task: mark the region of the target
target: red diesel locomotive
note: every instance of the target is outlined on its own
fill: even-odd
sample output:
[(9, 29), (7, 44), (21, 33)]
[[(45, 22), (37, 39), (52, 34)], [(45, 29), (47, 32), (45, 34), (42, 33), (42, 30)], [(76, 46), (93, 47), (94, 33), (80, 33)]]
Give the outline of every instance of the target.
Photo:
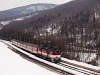
[(61, 50), (55, 48), (45, 47), (37, 45), (24, 42), (13, 39), (12, 41), (11, 39), (11, 43), (16, 46), (25, 50), (26, 51), (27, 51), (36, 55), (43, 58), (48, 59), (52, 62), (59, 62), (61, 59)]

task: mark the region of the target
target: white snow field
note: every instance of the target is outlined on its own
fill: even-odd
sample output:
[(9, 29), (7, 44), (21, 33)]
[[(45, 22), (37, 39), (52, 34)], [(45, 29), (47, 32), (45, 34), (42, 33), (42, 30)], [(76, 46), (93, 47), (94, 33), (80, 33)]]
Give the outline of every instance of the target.
[[(1, 40), (4, 42), (10, 45), (14, 48), (23, 53), (26, 54), (31, 57), (35, 59), (40, 61), (49, 65), (51, 65), (55, 67), (63, 70), (67, 72), (71, 73), (75, 75), (85, 75), (85, 74), (72, 70), (64, 67), (50, 62), (37, 57), (31, 54), (24, 51), (13, 45), (8, 41)], [(45, 74), (49, 75), (48, 73)], [(43, 73), (42, 75), (44, 75)], [(49, 74), (51, 75), (53, 74)]]
[[(74, 75), (87, 75), (64, 67), (56, 64), (55, 64), (45, 60), (41, 59), (18, 48), (18, 47), (16, 47), (10, 43), (9, 41), (0, 40), (12, 46), (13, 48), (17, 49), (18, 51), (21, 51), (23, 53), (27, 54), (29, 56), (33, 58), (43, 62), (43, 63), (47, 63), (48, 65), (51, 65), (55, 67), (58, 68), (68, 72), (74, 74)], [(42, 71), (42, 69), (40, 69), (38, 72), (36, 72), (39, 68), (34, 67), (35, 64), (32, 63), (32, 64), (30, 62), (27, 61), (28, 64), (30, 63), (32, 67), (33, 66), (32, 68), (35, 68), (35, 70), (33, 71), (32, 72), (34, 72), (34, 74), (33, 75), (40, 75), (41, 74), (41, 75), (58, 75), (56, 73), (53, 73), (52, 71), (51, 73), (47, 72), (48, 70), (47, 71)], [(71, 63), (78, 64), (86, 67), (95, 69), (95, 70), (100, 70), (100, 67), (97, 67), (97, 66), (92, 66), (93, 65), (86, 64), (81, 62), (78, 62), (73, 60), (69, 60), (65, 58), (61, 58), (63, 60)], [(13, 52), (12, 54), (10, 54), (12, 52), (11, 50), (7, 49), (7, 51), (4, 52), (9, 52), (8, 55), (10, 54), (11, 55), (13, 54), (13, 56), (15, 56), (17, 54)], [(1, 46), (0, 47), (4, 47), (4, 48), (1, 48), (6, 50), (5, 48), (8, 48), (6, 47), (7, 46), (2, 43), (4, 46), (1, 45), (1, 43), (0, 44)], [(25, 67), (25, 65), (26, 65), (27, 68), (27, 65), (25, 64), (25, 65), (23, 63), (26, 63), (26, 60), (25, 59), (23, 59), (25, 61), (21, 64), (24, 65), (24, 67)], [(19, 60), (23, 60), (19, 58), (22, 58), (20, 56), (16, 58), (18, 59), (18, 62)], [(28, 66), (29, 67), (28, 70), (32, 70), (31, 67), (29, 65)], [(30, 72), (29, 75), (33, 74)], [(21, 70), (22, 74), (24, 73)], [(28, 72), (27, 70), (24, 70), (26, 72), (26, 71)], [(41, 73), (46, 72), (44, 74)], [(13, 57), (15, 59), (16, 57)], [(26, 75), (29, 73), (26, 73)], [(52, 72), (53, 74), (51, 74)], [(18, 75), (17, 73), (16, 75)], [(89, 75), (91, 75), (90, 73)], [(16, 60), (15, 60), (16, 63)], [(37, 73), (40, 73), (40, 74)], [(2, 75), (4, 75), (2, 74)], [(10, 75), (12, 75), (10, 74)], [(93, 74), (93, 75), (95, 75)], [(5, 47), (4, 46), (5, 46)], [(1, 50), (1, 49), (0, 50)], [(2, 52), (2, 51), (1, 52)], [(15, 55), (14, 54), (15, 54)], [(18, 55), (17, 56), (18, 56)], [(8, 58), (8, 57), (7, 57)], [(6, 61), (5, 61), (6, 62)], [(20, 64), (20, 63), (19, 63)], [(16, 65), (16, 64), (15, 64)], [(25, 68), (24, 68), (25, 69)], [(43, 69), (44, 69), (44, 68)], [(16, 70), (16, 69), (15, 69)], [(41, 70), (41, 71), (40, 70)], [(14, 73), (15, 73), (15, 72)], [(36, 72), (36, 73), (35, 72)], [(93, 72), (94, 73), (94, 72)], [(20, 73), (19, 73), (20, 74)], [(8, 74), (7, 74), (8, 75)], [(99, 74), (98, 75), (99, 75)]]
[(53, 72), (39, 66), (26, 60), (22, 58), (17, 54), (12, 51), (8, 48), (7, 47), (6, 45), (1, 42), (0, 43), (0, 75), (60, 75)]

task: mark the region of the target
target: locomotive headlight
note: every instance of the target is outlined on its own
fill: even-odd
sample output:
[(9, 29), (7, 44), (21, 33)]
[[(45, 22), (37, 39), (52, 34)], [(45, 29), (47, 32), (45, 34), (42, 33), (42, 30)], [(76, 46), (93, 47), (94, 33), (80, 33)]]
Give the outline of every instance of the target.
[(56, 55), (56, 59), (59, 59), (58, 55), (57, 57)]

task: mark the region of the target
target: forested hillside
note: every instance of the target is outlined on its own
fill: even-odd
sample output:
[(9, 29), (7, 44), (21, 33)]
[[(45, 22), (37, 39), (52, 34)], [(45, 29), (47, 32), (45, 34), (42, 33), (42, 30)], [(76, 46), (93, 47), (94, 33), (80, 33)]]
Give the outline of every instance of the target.
[[(27, 42), (31, 41), (31, 43), (33, 43), (41, 45), (45, 45), (59, 48), (63, 51), (63, 55), (62, 56), (70, 59), (74, 59), (78, 61), (86, 62), (94, 65), (98, 65), (98, 61), (100, 58), (100, 20), (100, 0), (75, 0), (57, 7), (53, 9), (48, 10), (28, 19), (26, 19), (22, 21), (17, 22), (13, 22), (8, 25), (1, 30), (0, 33), (1, 38), (8, 39), (6, 40), (17, 39), (23, 41), (25, 40)], [(95, 54), (93, 58), (91, 58), (91, 56), (93, 53)], [(86, 53), (89, 54), (86, 59)]]
[(0, 22), (0, 29), (4, 28), (3, 27), (3, 26)]
[(37, 4), (33, 4), (24, 6), (11, 9), (3, 11), (0, 11), (0, 23), (3, 23), (1, 24), (6, 25), (13, 21), (17, 21), (22, 20), (26, 18), (28, 18), (42, 12), (42, 11), (46, 10), (51, 9), (57, 6), (56, 4), (49, 4), (43, 3), (39, 3)]

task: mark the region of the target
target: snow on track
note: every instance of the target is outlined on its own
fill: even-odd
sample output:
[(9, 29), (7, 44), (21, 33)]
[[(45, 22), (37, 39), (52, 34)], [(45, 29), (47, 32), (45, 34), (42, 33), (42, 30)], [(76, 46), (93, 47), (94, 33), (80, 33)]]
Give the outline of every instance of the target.
[(45, 69), (46, 68), (43, 68), (39, 66), (24, 59), (20, 57), (20, 56), (9, 49), (8, 49), (6, 45), (1, 42), (0, 43), (0, 75), (59, 75), (55, 73)]
[(95, 66), (81, 62), (76, 61), (74, 60), (70, 60), (65, 58), (61, 58), (61, 60), (66, 61), (71, 63), (80, 65), (85, 67), (90, 68), (97, 70), (100, 70), (100, 67), (99, 66)]
[[(63, 70), (70, 73), (77, 75), (87, 75), (82, 73), (69, 69), (64, 67), (50, 62), (37, 57), (22, 50), (17, 47), (16, 47), (8, 42), (6, 41), (2, 41), (10, 45), (14, 48), (18, 50), (18, 51), (22, 51), (21, 52), (26, 54), (33, 58), (43, 62), (44, 63), (48, 63), (46, 64), (51, 65), (55, 67)], [(51, 73), (51, 75), (52, 75), (52, 74)]]

